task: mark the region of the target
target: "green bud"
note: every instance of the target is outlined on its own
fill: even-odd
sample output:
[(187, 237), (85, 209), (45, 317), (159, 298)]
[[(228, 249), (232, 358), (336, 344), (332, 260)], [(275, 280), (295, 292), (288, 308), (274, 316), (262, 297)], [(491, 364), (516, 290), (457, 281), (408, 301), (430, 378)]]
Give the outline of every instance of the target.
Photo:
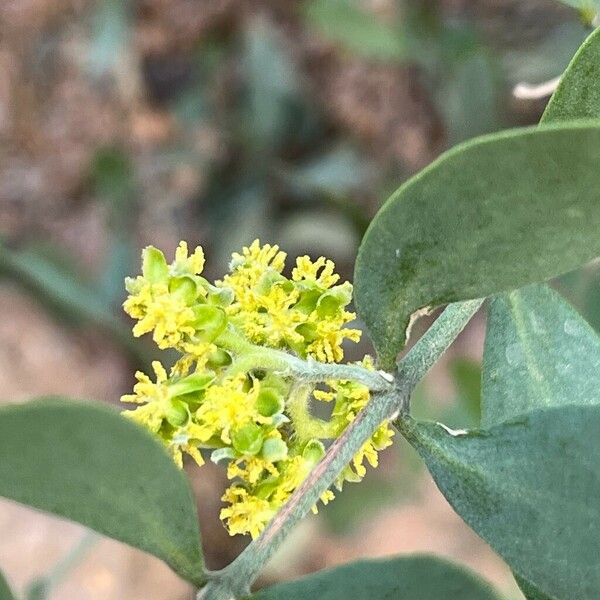
[(169, 290), (171, 293), (184, 299), (186, 304), (190, 304), (198, 297), (198, 291), (196, 283), (191, 276), (180, 276), (176, 277), (172, 277), (169, 282)]
[(206, 370), (205, 372), (194, 373), (183, 378), (169, 385), (169, 392), (172, 397), (179, 396), (205, 389), (207, 387), (215, 380), (215, 374)]
[(262, 385), (256, 402), (257, 410), (262, 416), (269, 417), (282, 412), (285, 406), (283, 397), (275, 389), (262, 387)]
[(233, 446), (236, 451), (243, 455), (256, 455), (261, 449), (264, 437), (261, 427), (255, 424), (251, 423), (233, 432), (231, 437)]
[(271, 495), (279, 487), (280, 483), (279, 478), (273, 477), (269, 477), (264, 481), (259, 484), (255, 489), (253, 493), (256, 497), (263, 499), (268, 500)]
[(283, 287), (284, 291), (289, 292), (293, 291), (294, 285), (292, 282), (284, 276), (274, 270), (267, 270), (259, 279), (256, 289), (259, 294), (267, 294), (274, 285), (279, 285)]
[(194, 323), (196, 329), (203, 333), (204, 341), (212, 341), (222, 333), (226, 327), (227, 321), (226, 315), (222, 309), (208, 304), (200, 304), (194, 307), (195, 318)]
[(325, 454), (325, 448), (323, 444), (320, 440), (314, 439), (308, 442), (304, 448), (302, 454), (303, 457), (314, 466), (322, 459)]
[(211, 368), (216, 369), (226, 366), (231, 365), (232, 361), (231, 355), (223, 349), (218, 348), (216, 351), (211, 354), (206, 364)]
[(306, 323), (302, 323), (296, 327), (296, 332), (303, 336), (304, 340), (309, 343), (317, 339), (317, 332), (316, 328), (314, 324)]
[(234, 299), (234, 295), (233, 291), (229, 288), (220, 288), (209, 284), (207, 288), (208, 291), (207, 296), (207, 303), (224, 308), (228, 306), (232, 303)]
[(321, 295), (321, 291), (314, 288), (304, 290), (300, 295), (299, 301), (294, 305), (294, 308), (301, 311), (306, 314), (309, 314), (314, 311), (317, 306), (317, 303)]
[(277, 462), (286, 459), (288, 454), (288, 448), (286, 444), (283, 440), (276, 438), (269, 438), (264, 441), (262, 448), (261, 454), (263, 458), (271, 462)]
[(322, 317), (333, 316), (338, 313), (340, 309), (348, 305), (352, 297), (352, 287), (350, 283), (345, 283), (329, 290), (321, 295), (317, 303), (317, 313)]
[(169, 403), (166, 412), (165, 416), (168, 423), (175, 427), (183, 425), (188, 419), (188, 411), (185, 403), (179, 400), (172, 399)]
[(168, 266), (164, 254), (158, 249), (153, 246), (147, 246), (142, 252), (142, 273), (145, 278), (152, 283), (163, 281), (168, 277)]

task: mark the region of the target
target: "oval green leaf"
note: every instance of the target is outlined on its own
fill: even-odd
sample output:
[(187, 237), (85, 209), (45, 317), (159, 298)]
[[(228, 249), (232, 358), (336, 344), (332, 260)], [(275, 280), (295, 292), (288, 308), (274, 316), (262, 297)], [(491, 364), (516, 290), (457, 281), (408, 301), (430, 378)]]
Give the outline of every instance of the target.
[(546, 286), (534, 285), (494, 298), (490, 304), (482, 374), (482, 426), (487, 428), (538, 408), (571, 404), (598, 404), (600, 400), (600, 337), (577, 311), (555, 291)]
[[(516, 414), (546, 405), (561, 405), (576, 402), (586, 404), (597, 402), (593, 388), (598, 389), (600, 359), (599, 338), (580, 315), (555, 292), (540, 284), (491, 300), (489, 311), (483, 369), (482, 425), (487, 427), (505, 420)], [(600, 118), (600, 30), (596, 30), (587, 39), (578, 51), (565, 72), (543, 115), (541, 122), (548, 123), (583, 118)], [(517, 577), (517, 580), (528, 600), (548, 600), (547, 596)]]
[[(576, 402), (586, 404), (597, 403), (594, 391), (600, 383), (600, 339), (587, 323), (561, 296), (544, 285), (535, 285), (492, 300), (489, 312), (483, 374), (483, 426), (490, 426), (530, 409)], [(576, 54), (566, 70), (542, 117), (541, 124), (584, 118), (600, 118), (600, 28), (589, 36)]]
[(360, 561), (314, 574), (295, 581), (274, 586), (261, 591), (252, 596), (252, 600), (304, 600), (308, 599), (333, 600), (500, 600), (500, 596), (496, 594), (490, 585), (468, 570), (438, 558), (426, 556), (411, 556), (382, 560)]
[(57, 399), (43, 399), (26, 404), (0, 408), (0, 496), (76, 521), (108, 536), (146, 551), (164, 560), (181, 576), (197, 585), (203, 584), (203, 566), (195, 502), (184, 474), (178, 470), (161, 445), (140, 427), (124, 418), (115, 410), (102, 405)]
[(600, 597), (600, 505), (596, 500), (600, 494), (600, 467), (597, 457), (600, 452), (600, 406), (567, 406), (538, 410), (486, 431), (469, 433), (450, 432), (438, 424), (420, 424), (408, 418), (398, 423), (400, 429), (424, 459), (438, 486), (459, 515), (506, 560), (517, 576), (531, 585), (538, 595), (565, 600), (595, 600)]
[(575, 55), (562, 77), (557, 88), (547, 106), (540, 123), (547, 123), (586, 118), (598, 118), (600, 114), (600, 29), (596, 29), (585, 41)]
[(451, 150), (401, 187), (387, 202), (372, 222), (361, 244), (355, 270), (356, 308), (369, 329), (383, 366), (389, 368), (403, 345), (411, 315), (421, 308), (489, 295), (547, 279), (576, 267), (600, 254), (600, 168), (600, 126), (591, 122), (570, 123), (508, 131), (476, 139)]
[(515, 578), (523, 594), (527, 600), (560, 600), (554, 596), (552, 597), (543, 594), (533, 586), (522, 578), (516, 576)]

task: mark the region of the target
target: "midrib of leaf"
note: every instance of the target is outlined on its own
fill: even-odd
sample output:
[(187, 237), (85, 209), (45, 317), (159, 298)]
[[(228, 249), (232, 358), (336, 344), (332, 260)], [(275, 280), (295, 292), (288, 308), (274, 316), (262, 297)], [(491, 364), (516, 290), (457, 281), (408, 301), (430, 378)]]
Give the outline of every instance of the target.
[(543, 398), (551, 399), (551, 392), (537, 360), (536, 355), (530, 344), (530, 340), (527, 334), (527, 326), (524, 319), (524, 313), (519, 292), (517, 291), (509, 294), (509, 301), (513, 309), (513, 313), (516, 331), (522, 346), (527, 370), (530, 375), (530, 380), (542, 395)]

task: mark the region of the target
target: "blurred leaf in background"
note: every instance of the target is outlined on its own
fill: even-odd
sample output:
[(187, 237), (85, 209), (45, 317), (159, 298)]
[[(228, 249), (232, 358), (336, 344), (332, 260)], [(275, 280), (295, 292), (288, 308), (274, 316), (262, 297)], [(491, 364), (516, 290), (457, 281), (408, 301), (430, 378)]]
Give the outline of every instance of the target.
[(356, 0), (308, 0), (304, 7), (307, 23), (319, 31), (323, 36), (350, 52), (371, 60), (392, 61), (401, 61), (407, 57), (407, 50), (406, 42), (402, 28), (399, 23), (387, 22), (382, 18), (378, 18), (364, 9), (360, 2)]
[(130, 40), (131, 23), (130, 18), (130, 6), (128, 0), (99, 0), (95, 5), (91, 20), (91, 29), (92, 33), (89, 46), (88, 57), (88, 68), (91, 75), (97, 78), (113, 73), (118, 69), (127, 52), (127, 46)]

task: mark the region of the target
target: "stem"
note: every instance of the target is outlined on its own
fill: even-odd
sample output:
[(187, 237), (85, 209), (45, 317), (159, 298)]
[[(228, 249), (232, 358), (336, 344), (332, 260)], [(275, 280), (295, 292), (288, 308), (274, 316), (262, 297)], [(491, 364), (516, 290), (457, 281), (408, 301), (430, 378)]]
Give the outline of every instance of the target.
[[(474, 300), (449, 306), (398, 365), (400, 375), (392, 388), (387, 382), (387, 389), (373, 393), (371, 400), (342, 434), (328, 449), (326, 455), (294, 493), (258, 538), (251, 543), (233, 562), (224, 569), (210, 574), (210, 582), (198, 593), (197, 600), (230, 600), (249, 594), (251, 584), (288, 534), (318, 501), (320, 497), (334, 482), (340, 473), (362, 446), (373, 434), (383, 421), (393, 418), (398, 411), (407, 411), (411, 392), (416, 384), (451, 344), (482, 304), (483, 300)], [(340, 367), (344, 365), (321, 365), (325, 367)]]
[(283, 351), (252, 344), (235, 332), (228, 330), (219, 336), (218, 345), (239, 355), (229, 369), (228, 374), (234, 374), (255, 369), (266, 369), (280, 372), (287, 376), (293, 377), (301, 383), (317, 383), (329, 380), (351, 380), (363, 384), (373, 391), (389, 390), (392, 386), (393, 378), (388, 374), (368, 369), (360, 365), (328, 363), (322, 363), (310, 358), (306, 360), (297, 357)]
[(484, 302), (484, 299), (476, 299), (449, 305), (409, 352), (398, 364), (398, 378), (409, 380), (413, 388), (425, 375), (452, 343)]
[(28, 598), (45, 598), (49, 596), (52, 590), (64, 580), (68, 575), (81, 561), (93, 546), (97, 543), (101, 536), (95, 532), (90, 530), (85, 533), (77, 544), (61, 559), (55, 564), (49, 572), (31, 583), (29, 589)]

